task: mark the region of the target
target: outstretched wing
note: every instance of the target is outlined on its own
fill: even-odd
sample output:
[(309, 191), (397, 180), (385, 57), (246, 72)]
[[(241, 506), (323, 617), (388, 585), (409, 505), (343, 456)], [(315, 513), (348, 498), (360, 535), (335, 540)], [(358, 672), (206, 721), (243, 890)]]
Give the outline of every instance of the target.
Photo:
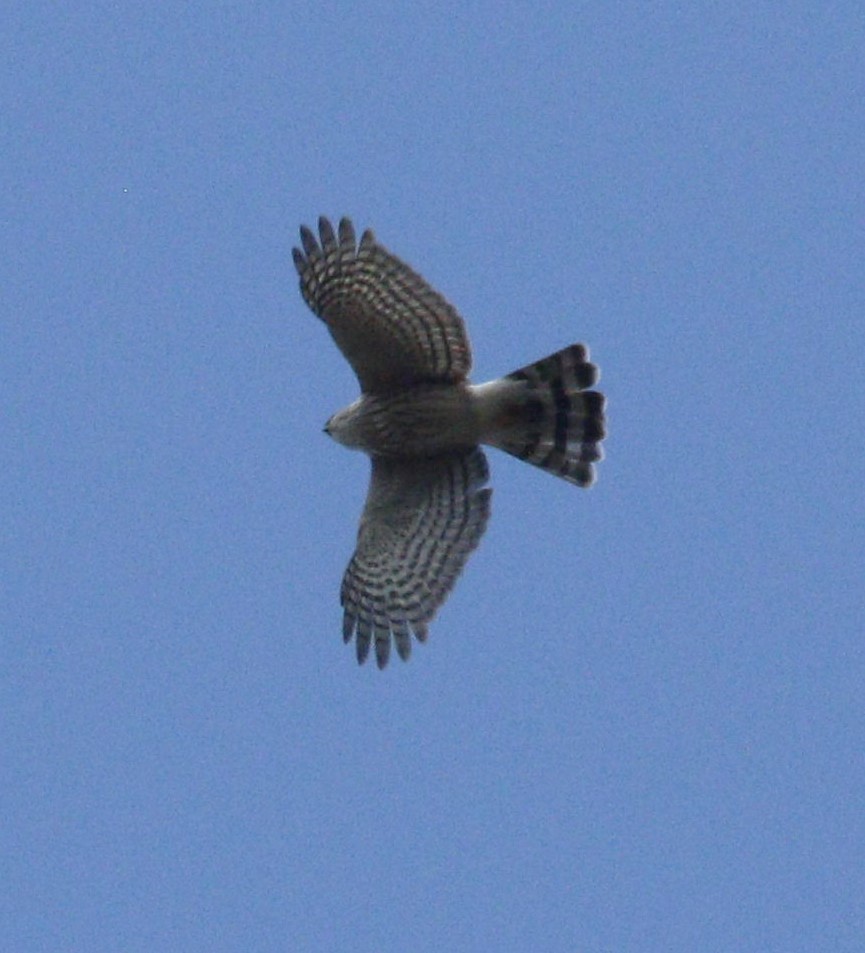
[(304, 226), (300, 230), (303, 249), (293, 248), (293, 259), (300, 278), (300, 289), (307, 304), (326, 324), (338, 346), (349, 361), (365, 393), (382, 393), (424, 382), (454, 382), (466, 379), (471, 365), (471, 352), (463, 321), (455, 309), (406, 264), (377, 243), (371, 230), (364, 231), (358, 246), (351, 220), (342, 218), (336, 235), (328, 218), (319, 219), (320, 245), (311, 230)]
[(344, 608), (343, 635), (347, 643), (355, 633), (358, 662), (364, 663), (374, 640), (377, 665), (382, 669), (388, 662), (392, 635), (399, 655), (404, 661), (410, 657), (412, 632), (421, 641), (426, 641), (428, 624), (444, 601), (486, 528), (491, 490), (482, 488), (489, 478), (486, 459), (479, 447), (469, 451), (428, 458), (395, 458), (373, 457), (371, 481), (359, 528), (357, 548), (346, 571), (341, 588), (341, 601)]

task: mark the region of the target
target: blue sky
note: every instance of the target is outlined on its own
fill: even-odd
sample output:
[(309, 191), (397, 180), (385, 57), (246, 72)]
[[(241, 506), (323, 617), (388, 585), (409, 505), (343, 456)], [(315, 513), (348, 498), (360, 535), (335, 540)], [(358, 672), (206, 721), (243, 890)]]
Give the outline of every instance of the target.
[[(860, 951), (865, 929), (865, 734), (862, 559), (865, 512), (863, 489), (865, 20), (860, 3), (370, 3), (8, 4), (3, 11), (0, 389), (4, 454), (0, 670), (0, 948), (18, 951), (679, 951)], [(608, 396), (610, 433), (597, 486), (586, 493), (492, 451), (493, 516), (486, 538), (410, 663), (359, 669), (340, 636), (339, 580), (352, 548), (369, 465), (320, 433), (325, 419), (357, 394), (352, 372), (300, 298), (290, 257), (300, 223), (348, 214), (440, 288), (468, 321), (478, 381), (497, 376), (574, 341), (588, 342)]]

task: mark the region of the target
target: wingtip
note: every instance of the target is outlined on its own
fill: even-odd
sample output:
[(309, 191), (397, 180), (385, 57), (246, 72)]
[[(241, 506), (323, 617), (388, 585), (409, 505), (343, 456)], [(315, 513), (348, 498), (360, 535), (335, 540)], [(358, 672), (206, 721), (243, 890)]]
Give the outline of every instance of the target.
[(411, 634), (406, 630), (398, 630), (394, 631), (394, 638), (397, 654), (403, 662), (409, 661), (411, 654)]
[(340, 220), (338, 226), (339, 245), (343, 248), (349, 248), (354, 249), (356, 245), (356, 240), (354, 226), (351, 219), (344, 215)]
[(377, 632), (375, 638), (375, 647), (376, 663), (379, 670), (383, 670), (387, 665), (389, 660), (391, 644), (390, 633), (386, 631), (383, 633)]
[(307, 256), (315, 255), (319, 250), (317, 239), (311, 229), (305, 225), (301, 225), (299, 232), (303, 249)]
[(356, 657), (359, 665), (363, 665), (367, 660), (371, 645), (371, 636), (369, 632), (362, 633), (358, 631), (356, 637)]
[(347, 644), (351, 639), (354, 633), (356, 618), (350, 611), (344, 611), (342, 631), (344, 645)]
[(321, 241), (322, 248), (325, 249), (335, 244), (335, 235), (333, 227), (329, 219), (325, 216), (320, 216), (318, 220), (319, 233)]

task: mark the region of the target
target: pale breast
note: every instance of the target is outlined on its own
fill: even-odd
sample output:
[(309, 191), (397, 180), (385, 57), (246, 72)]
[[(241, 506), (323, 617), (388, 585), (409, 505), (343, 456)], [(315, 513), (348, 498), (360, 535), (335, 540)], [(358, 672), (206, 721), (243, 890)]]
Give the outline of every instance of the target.
[(358, 410), (364, 436), (364, 449), (370, 453), (386, 455), (432, 455), (473, 446), (478, 443), (479, 429), (474, 399), (465, 385), (425, 385), (390, 395), (364, 395)]

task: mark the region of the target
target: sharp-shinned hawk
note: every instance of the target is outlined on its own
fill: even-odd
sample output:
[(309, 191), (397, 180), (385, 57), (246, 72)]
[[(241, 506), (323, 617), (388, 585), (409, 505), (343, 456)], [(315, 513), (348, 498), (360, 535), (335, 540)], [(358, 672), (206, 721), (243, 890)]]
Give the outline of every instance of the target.
[(336, 233), (327, 218), (319, 219), (319, 241), (308, 227), (300, 227), (302, 249), (292, 249), (304, 300), (323, 321), (358, 377), (362, 396), (329, 419), (324, 430), (341, 444), (364, 451), (371, 457), (372, 473), (354, 552), (341, 585), (344, 641), (355, 635), (358, 662), (364, 662), (373, 643), (379, 669), (387, 665), (392, 638), (401, 659), (409, 659), (412, 635), (425, 642), (428, 624), (446, 598), (485, 529), (490, 509), (487, 462), (480, 445), (494, 446), (583, 488), (592, 485), (605, 431), (604, 396), (592, 388), (600, 376), (585, 346), (577, 343), (496, 380), (475, 386), (468, 381), (472, 353), (463, 322), (454, 308), (407, 265), (379, 244), (370, 229), (357, 241), (351, 221), (343, 217)]

